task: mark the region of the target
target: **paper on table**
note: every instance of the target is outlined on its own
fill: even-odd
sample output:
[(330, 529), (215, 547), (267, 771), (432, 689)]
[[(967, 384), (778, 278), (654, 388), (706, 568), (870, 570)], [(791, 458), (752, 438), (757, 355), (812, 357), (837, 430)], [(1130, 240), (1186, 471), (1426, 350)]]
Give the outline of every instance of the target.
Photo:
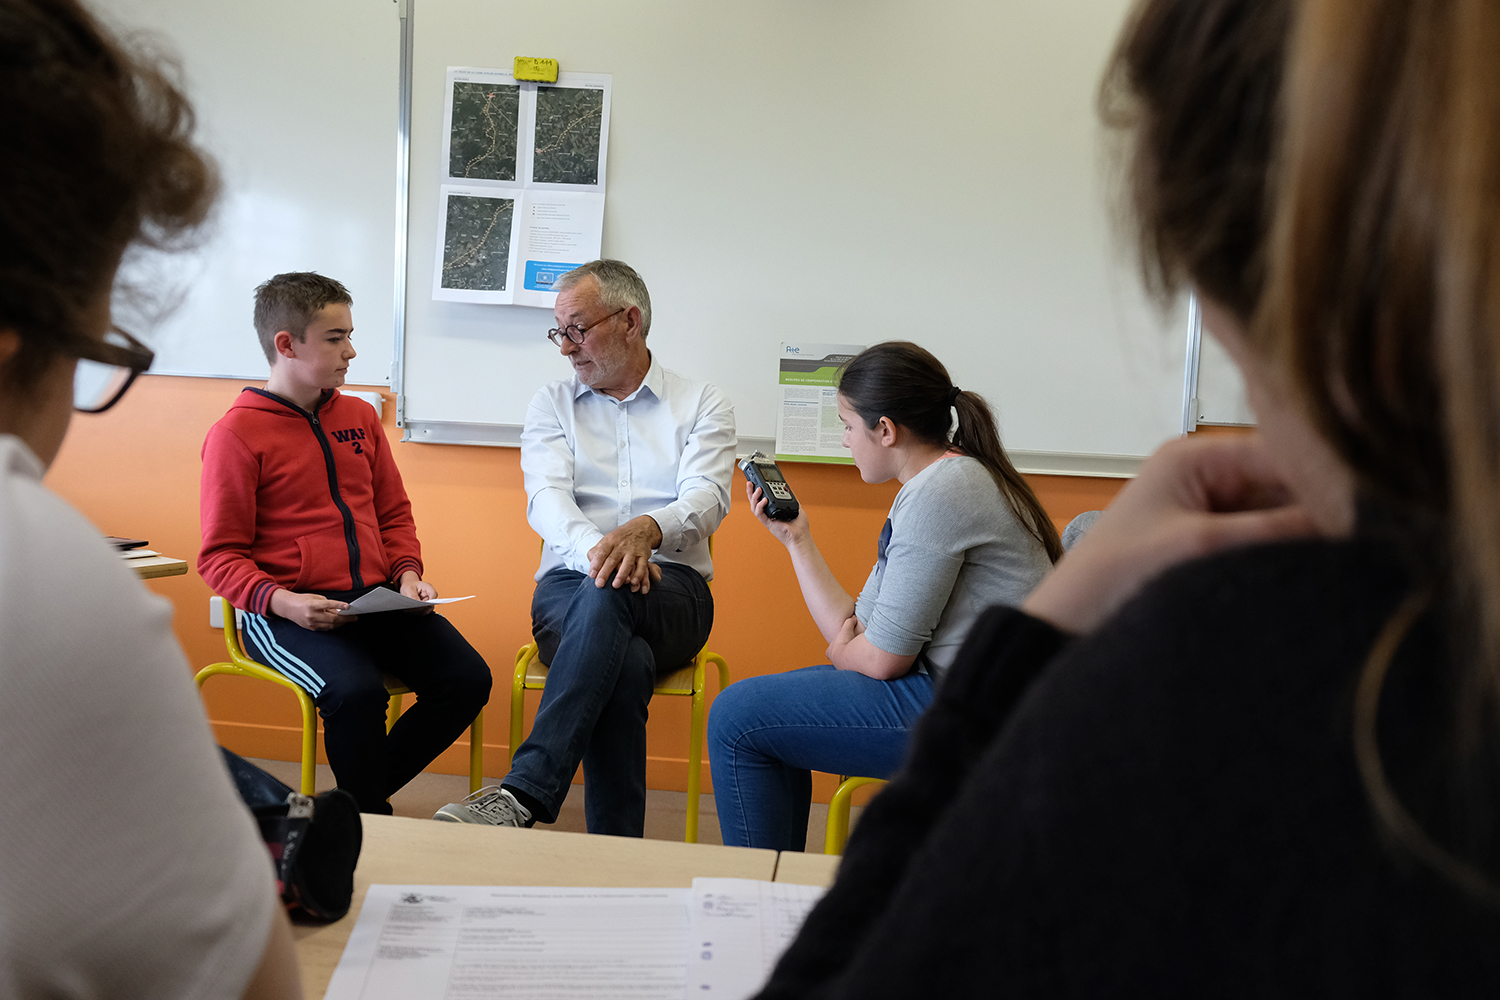
[(396, 591), (383, 587), (379, 587), (350, 603), (347, 609), (337, 612), (341, 615), (356, 615), (401, 610), (408, 610), (452, 603), (471, 599), (476, 595), (454, 598), (438, 598), (428, 601), (423, 601), (407, 597)]
[(755, 995), (766, 982), (777, 960), (795, 937), (810, 910), (826, 890), (822, 887), (742, 879), (694, 878), (692, 893), (691, 929), (686, 996), (708, 996), (722, 1000), (739, 1000)]
[(680, 1000), (684, 996), (689, 889), (641, 889), (379, 885), (371, 886), (324, 1000), (475, 1000), (482, 997), (543, 997), (566, 1000), (620, 996), (623, 983), (637, 1000)]

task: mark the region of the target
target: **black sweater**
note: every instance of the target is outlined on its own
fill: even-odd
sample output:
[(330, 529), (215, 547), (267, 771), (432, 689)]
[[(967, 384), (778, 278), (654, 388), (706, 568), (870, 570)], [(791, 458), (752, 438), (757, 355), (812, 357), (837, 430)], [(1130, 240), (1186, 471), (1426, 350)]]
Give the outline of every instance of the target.
[[(1365, 535), (1346, 542), (1298, 542), (1243, 550), (1179, 567), (1163, 575), (1094, 635), (1074, 642), (1042, 622), (1011, 609), (992, 609), (978, 623), (922, 721), (903, 771), (872, 803), (852, 838), (836, 882), (781, 962), (762, 997), (1189, 996), (1500, 996), (1500, 913), (1426, 870), (1379, 830), (1356, 769), (1352, 731), (1354, 686), (1376, 636), (1414, 584), (1393, 546)], [(1403, 642), (1381, 703), (1381, 747), (1399, 791), (1431, 800), (1431, 750), (1450, 719), (1441, 628), (1426, 619)]]

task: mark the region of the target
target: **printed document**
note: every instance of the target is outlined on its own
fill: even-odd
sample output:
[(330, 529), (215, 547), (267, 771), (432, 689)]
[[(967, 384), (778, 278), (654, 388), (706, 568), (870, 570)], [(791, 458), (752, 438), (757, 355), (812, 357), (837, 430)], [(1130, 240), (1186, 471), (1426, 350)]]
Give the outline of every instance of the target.
[(686, 997), (708, 996), (720, 1000), (743, 1000), (756, 994), (768, 980), (777, 960), (792, 942), (814, 904), (826, 891), (821, 887), (755, 880), (696, 878), (693, 883), (692, 921)]
[(634, 1000), (682, 1000), (686, 997), (745, 998), (756, 993), (824, 890), (816, 887), (738, 879), (695, 879), (691, 889), (371, 885), (325, 996), (327, 1000), (473, 1000), (496, 997), (596, 1000), (627, 995)]
[(863, 346), (799, 342), (782, 342), (779, 347), (778, 379), (779, 401), (775, 455), (776, 459), (845, 464), (853, 464), (852, 453), (842, 445), (843, 428), (837, 411), (837, 384), (841, 367), (862, 350)]
[(552, 286), (560, 275), (601, 255), (611, 88), (610, 75), (561, 73), (555, 85), (516, 81), (510, 73), (499, 69), (449, 67), (446, 80), (440, 199), (433, 291), (434, 300), (551, 307), (557, 298)]
[(502, 997), (584, 1000), (619, 997), (624, 984), (633, 1000), (683, 1000), (685, 977), (685, 951), (691, 889), (653, 889), (372, 885), (325, 997), (329, 1000), (473, 1000)]
[(378, 587), (350, 603), (347, 609), (336, 612), (341, 615), (355, 615), (404, 610), (411, 610), (449, 604), (472, 599), (475, 595), (453, 598), (437, 598), (425, 601), (407, 597), (397, 591), (382, 587)]

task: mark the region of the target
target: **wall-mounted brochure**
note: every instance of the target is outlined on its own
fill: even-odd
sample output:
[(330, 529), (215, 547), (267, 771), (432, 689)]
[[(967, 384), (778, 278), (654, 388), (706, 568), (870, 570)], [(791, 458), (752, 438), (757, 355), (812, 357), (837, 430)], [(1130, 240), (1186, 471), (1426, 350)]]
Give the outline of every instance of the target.
[(781, 342), (778, 355), (778, 391), (780, 395), (777, 420), (776, 459), (852, 465), (852, 454), (842, 444), (843, 428), (837, 410), (837, 385), (840, 367), (862, 350), (864, 346), (797, 342)]
[(561, 274), (600, 255), (611, 91), (610, 75), (561, 73), (555, 85), (518, 82), (503, 70), (449, 67), (447, 76), (442, 155), (443, 165), (433, 299), (486, 304), (515, 304), (551, 308), (557, 298), (552, 285)]

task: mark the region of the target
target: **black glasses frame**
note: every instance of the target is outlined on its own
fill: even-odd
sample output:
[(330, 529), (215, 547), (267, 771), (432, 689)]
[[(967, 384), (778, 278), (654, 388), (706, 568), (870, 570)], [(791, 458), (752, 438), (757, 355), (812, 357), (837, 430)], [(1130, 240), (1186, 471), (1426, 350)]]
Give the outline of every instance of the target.
[(118, 402), (139, 375), (149, 369), (154, 359), (154, 352), (127, 331), (117, 326), (112, 326), (111, 331), (128, 341), (125, 345), (113, 344), (103, 340), (83, 339), (70, 343), (64, 350), (73, 357), (129, 370), (129, 375), (109, 399), (101, 404), (93, 407), (73, 407), (77, 412), (92, 413), (101, 413), (109, 409)]
[(564, 327), (550, 329), (547, 334), (549, 340), (555, 345), (561, 347), (560, 337), (565, 337), (574, 344), (581, 345), (584, 341), (588, 331), (626, 311), (629, 307), (623, 307), (602, 318), (586, 325), (570, 324)]

